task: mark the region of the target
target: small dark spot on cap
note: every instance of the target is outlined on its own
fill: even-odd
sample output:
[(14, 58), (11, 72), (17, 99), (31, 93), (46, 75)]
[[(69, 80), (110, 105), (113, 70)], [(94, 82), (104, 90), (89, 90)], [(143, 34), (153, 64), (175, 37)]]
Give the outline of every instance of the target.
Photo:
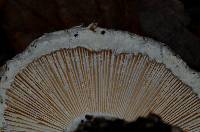
[(84, 123), (84, 120), (81, 120), (81, 123)]
[(2, 104), (3, 103), (3, 99), (1, 95), (0, 97), (0, 103)]
[(77, 37), (78, 35), (78, 33), (74, 34), (74, 37)]
[(9, 70), (9, 68), (6, 64), (6, 70)]
[(104, 29), (103, 31), (102, 29), (101, 34), (104, 35), (105, 33)]

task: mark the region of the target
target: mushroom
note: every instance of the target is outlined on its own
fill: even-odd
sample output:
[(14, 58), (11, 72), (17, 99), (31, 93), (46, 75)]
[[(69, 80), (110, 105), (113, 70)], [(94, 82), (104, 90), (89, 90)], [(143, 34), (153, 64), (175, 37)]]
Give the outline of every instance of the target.
[(0, 106), (1, 117), (0, 118), (1, 125), (5, 131), (38, 131), (61, 132), (64, 130), (70, 131), (71, 126), (82, 117), (87, 114), (99, 116), (108, 116), (120, 118), (130, 121), (135, 119), (140, 116), (145, 116), (150, 113), (154, 113), (160, 115), (164, 121), (189, 131), (195, 131), (200, 130), (200, 98), (200, 74), (192, 70), (178, 57), (173, 53), (163, 44), (148, 38), (144, 38), (127, 32), (109, 30), (96, 27), (94, 32), (87, 28), (81, 27), (75, 27), (68, 30), (60, 31), (47, 34), (32, 42), (25, 51), (6, 63), (6, 67), (1, 73), (0, 91), (2, 99), (2, 103)]

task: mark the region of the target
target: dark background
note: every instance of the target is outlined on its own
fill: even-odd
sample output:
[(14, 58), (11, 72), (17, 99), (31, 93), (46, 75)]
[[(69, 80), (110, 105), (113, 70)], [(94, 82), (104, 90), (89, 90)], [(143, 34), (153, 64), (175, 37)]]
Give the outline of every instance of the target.
[(75, 26), (80, 25), (88, 26), (91, 22), (98, 22), (98, 26), (106, 28), (111, 28), (119, 30), (124, 30), (152, 38), (165, 43), (192, 68), (200, 72), (200, 7), (199, 0), (0, 0), (0, 65), (3, 65), (6, 61), (25, 49), (29, 43), (44, 33), (65, 29)]

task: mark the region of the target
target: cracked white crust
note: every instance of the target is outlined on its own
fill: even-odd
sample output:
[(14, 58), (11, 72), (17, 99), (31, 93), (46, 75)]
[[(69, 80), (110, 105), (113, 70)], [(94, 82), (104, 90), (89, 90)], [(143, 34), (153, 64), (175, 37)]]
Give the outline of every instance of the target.
[[(155, 59), (157, 62), (165, 64), (167, 68), (171, 70), (174, 75), (175, 75), (187, 85), (191, 87), (195, 93), (197, 93), (200, 98), (200, 73), (196, 72), (192, 70), (179, 58), (175, 54), (170, 51), (170, 49), (163, 44), (155, 41), (151, 39), (138, 36), (134, 34), (131, 34), (127, 32), (116, 31), (99, 28), (95, 28), (95, 32), (90, 30), (87, 28), (77, 27), (67, 30), (59, 31), (51, 33), (46, 34), (32, 42), (26, 50), (22, 53), (18, 55), (11, 60), (6, 63), (7, 69), (0, 72), (1, 79), (0, 84), (0, 94), (2, 99), (5, 100), (6, 96), (5, 95), (5, 90), (10, 87), (10, 84), (14, 81), (15, 75), (19, 72), (30, 63), (34, 60), (44, 55), (63, 48), (68, 48), (83, 47), (94, 50), (110, 49), (114, 50), (116, 54), (124, 52), (129, 53), (136, 53), (134, 54), (141, 53), (147, 55), (152, 59)], [(4, 102), (3, 104), (0, 104), (0, 127), (2, 127), (3, 117), (3, 113), (5, 106)], [(102, 34), (102, 31), (105, 31), (105, 34)]]

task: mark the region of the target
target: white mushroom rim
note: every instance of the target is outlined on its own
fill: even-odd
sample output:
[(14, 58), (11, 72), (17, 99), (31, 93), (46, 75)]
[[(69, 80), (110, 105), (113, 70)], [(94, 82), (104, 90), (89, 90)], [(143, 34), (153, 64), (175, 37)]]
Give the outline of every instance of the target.
[(109, 30), (101, 28), (96, 28), (96, 30), (92, 31), (87, 28), (79, 27), (75, 27), (68, 30), (59, 31), (51, 33), (46, 34), (32, 42), (28, 48), (22, 53), (18, 55), (11, 60), (6, 63), (6, 69), (0, 72), (1, 79), (0, 84), (0, 92), (1, 96), (2, 104), (0, 104), (0, 128), (3, 124), (3, 112), (5, 107), (4, 101), (6, 97), (5, 94), (6, 89), (9, 88), (14, 79), (16, 74), (18, 73), (34, 60), (42, 56), (63, 48), (71, 48), (82, 47), (93, 50), (97, 51), (105, 49), (111, 49), (115, 54), (124, 53), (135, 53), (133, 54), (141, 53), (147, 55), (152, 59), (155, 59), (157, 62), (165, 64), (166, 68), (170, 69), (174, 75), (178, 77), (184, 83), (192, 88), (195, 93), (200, 97), (200, 73), (194, 71), (189, 68), (184, 61), (179, 58), (173, 53), (172, 53), (170, 49), (163, 44), (155, 41), (151, 39), (142, 37), (126, 32)]

